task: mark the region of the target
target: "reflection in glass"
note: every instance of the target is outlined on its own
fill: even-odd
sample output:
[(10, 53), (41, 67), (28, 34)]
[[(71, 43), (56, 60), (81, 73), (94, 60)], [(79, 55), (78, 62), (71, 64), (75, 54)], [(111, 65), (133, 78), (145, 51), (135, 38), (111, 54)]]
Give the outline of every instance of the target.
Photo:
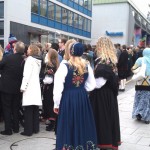
[(73, 26), (73, 12), (72, 11), (68, 11), (68, 25)]
[(54, 3), (51, 3), (49, 0), (48, 5), (48, 18), (54, 20)]
[(2, 47), (3, 49), (4, 47), (4, 40), (0, 40), (0, 44)]
[(46, 17), (47, 15), (47, 0), (40, 0), (40, 15)]
[(61, 7), (57, 5), (56, 6), (56, 21), (61, 22)]
[[(74, 0), (74, 2), (78, 4), (78, 0)], [(79, 1), (80, 1), (81, 0), (79, 0)]]
[(0, 21), (0, 37), (3, 37), (4, 35), (4, 21)]
[(88, 10), (92, 10), (92, 0), (88, 0)]
[(88, 0), (84, 0), (84, 7), (87, 8), (88, 8)]
[(83, 25), (83, 17), (79, 15), (79, 29), (82, 29)]
[(74, 14), (74, 27), (77, 28), (78, 28), (78, 23), (79, 25), (78, 21), (79, 19), (79, 15), (75, 13)]
[(90, 32), (91, 32), (91, 20), (88, 19), (87, 31)]
[(84, 16), (83, 18), (83, 30), (86, 31), (87, 31), (87, 20)]
[(68, 10), (64, 8), (62, 8), (62, 22), (63, 24), (67, 24), (67, 19), (68, 15), (67, 17), (68, 13)]
[(84, 0), (79, 0), (79, 5), (83, 6)]
[(4, 2), (0, 2), (0, 18), (4, 18)]

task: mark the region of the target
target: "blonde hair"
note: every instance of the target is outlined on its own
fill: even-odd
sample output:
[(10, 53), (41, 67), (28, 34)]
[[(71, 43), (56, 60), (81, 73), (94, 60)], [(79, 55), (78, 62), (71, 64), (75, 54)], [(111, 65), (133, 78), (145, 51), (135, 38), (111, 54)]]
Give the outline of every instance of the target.
[(48, 58), (47, 56), (48, 62), (47, 63), (49, 66), (56, 67), (56, 70), (59, 66), (58, 54), (57, 51), (54, 49), (50, 48), (48, 52)]
[(65, 51), (64, 58), (65, 60), (69, 60), (70, 58), (70, 49), (72, 45), (73, 44), (77, 41), (73, 39), (71, 39), (67, 41), (65, 45)]
[(116, 50), (114, 46), (114, 45), (110, 39), (111, 38), (105, 37), (100, 37), (98, 40), (97, 44), (96, 45), (96, 51), (97, 57), (101, 58), (101, 60), (112, 60), (110, 61), (114, 64), (118, 63), (117, 62)]
[(1, 45), (0, 46), (0, 62), (2, 60), (3, 56), (4, 49), (3, 49)]
[(68, 62), (68, 63), (76, 69), (77, 69), (78, 73), (81, 75), (83, 75), (86, 71), (87, 73), (86, 65), (87, 67), (88, 62), (83, 59), (80, 57), (71, 56)]
[(40, 55), (40, 49), (35, 45), (33, 44), (28, 47), (31, 51), (29, 55), (31, 56)]

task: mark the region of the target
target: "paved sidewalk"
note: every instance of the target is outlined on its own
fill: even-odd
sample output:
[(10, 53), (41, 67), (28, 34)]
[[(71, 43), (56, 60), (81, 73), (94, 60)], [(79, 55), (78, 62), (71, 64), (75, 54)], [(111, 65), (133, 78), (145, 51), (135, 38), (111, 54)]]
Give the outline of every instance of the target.
[[(126, 87), (126, 91), (122, 93), (119, 93), (118, 100), (120, 116), (121, 134), (122, 141), (122, 145), (119, 148), (119, 150), (150, 150), (150, 125), (145, 124), (144, 122), (140, 122), (131, 118), (132, 114), (132, 110), (134, 98), (134, 92), (135, 94), (134, 87), (134, 83), (130, 82), (129, 82)], [(6, 136), (0, 135), (0, 150), (53, 150), (55, 147), (55, 137), (54, 132), (49, 132), (45, 131), (45, 126), (42, 122), (41, 125), (41, 132), (38, 134), (36, 134), (29, 138), (22, 136), (18, 133), (19, 134), (14, 134), (11, 136)], [(3, 125), (4, 124), (0, 123), (0, 131), (3, 130)], [(21, 127), (21, 131), (23, 130)]]
[(125, 93), (120, 93), (118, 97), (118, 102), (119, 108), (120, 118), (121, 134), (122, 144), (119, 148), (119, 150), (150, 150), (150, 124), (145, 124), (145, 123), (141, 121), (137, 121), (136, 119), (132, 119), (132, 113), (134, 98), (135, 91), (134, 88), (135, 83), (131, 82), (130, 81), (127, 85), (127, 91), (123, 92)]

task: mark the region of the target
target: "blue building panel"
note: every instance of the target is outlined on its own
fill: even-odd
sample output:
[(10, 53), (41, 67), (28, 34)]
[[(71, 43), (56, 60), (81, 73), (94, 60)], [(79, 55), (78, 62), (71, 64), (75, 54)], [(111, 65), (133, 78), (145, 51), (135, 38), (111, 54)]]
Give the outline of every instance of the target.
[(55, 22), (55, 28), (60, 29), (61, 31), (62, 28), (62, 24), (58, 22)]
[(84, 12), (84, 8), (83, 7), (79, 5), (79, 11), (83, 13)]
[(69, 26), (68, 27), (68, 31), (69, 33), (73, 33), (73, 27)]
[(75, 3), (74, 4), (73, 8), (76, 10), (78, 10), (78, 7), (79, 5)]
[(86, 31), (83, 31), (83, 36), (87, 37)]
[(68, 1), (68, 6), (72, 8), (73, 8), (73, 2), (72, 1)]
[(48, 26), (54, 28), (55, 26), (55, 22), (52, 20), (48, 20)]
[(78, 33), (79, 33), (77, 28), (73, 28), (73, 33), (78, 35)]
[(44, 17), (41, 17), (40, 15), (39, 20), (39, 24), (46, 26), (47, 26), (48, 19)]
[(88, 16), (92, 17), (92, 12), (88, 10), (87, 12)]
[(67, 25), (62, 24), (62, 30), (64, 31), (68, 31)]
[(39, 23), (39, 16), (35, 14), (31, 14), (31, 22), (38, 23)]
[(83, 31), (80, 29), (78, 29), (79, 35), (83, 36), (81, 35), (83, 35)]
[(87, 15), (88, 15), (88, 10), (85, 8), (84, 7), (84, 12), (83, 13)]
[(61, 0), (62, 2), (63, 3), (67, 5), (68, 4), (68, 0)]
[(86, 32), (86, 37), (91, 38), (91, 33), (90, 32)]

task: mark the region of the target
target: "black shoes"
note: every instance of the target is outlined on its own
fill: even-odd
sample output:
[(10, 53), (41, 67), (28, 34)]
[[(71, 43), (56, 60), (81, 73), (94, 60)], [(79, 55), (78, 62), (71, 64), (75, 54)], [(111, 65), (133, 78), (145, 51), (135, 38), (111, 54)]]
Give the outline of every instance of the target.
[(0, 134), (5, 135), (12, 135), (12, 131), (4, 131), (6, 130), (2, 131), (1, 130)]
[(150, 121), (145, 121), (145, 124), (149, 124), (150, 122)]
[(53, 131), (55, 128), (55, 121), (52, 120), (50, 124), (47, 126), (46, 127), (46, 131)]
[(140, 121), (142, 117), (139, 113), (138, 115), (136, 115), (137, 120)]
[(28, 134), (24, 132), (19, 133), (24, 136), (32, 136), (32, 134)]
[[(137, 120), (140, 121), (141, 121), (142, 116), (139, 114), (137, 115), (136, 116)], [(150, 121), (145, 121), (144, 120), (145, 124), (150, 124)]]

